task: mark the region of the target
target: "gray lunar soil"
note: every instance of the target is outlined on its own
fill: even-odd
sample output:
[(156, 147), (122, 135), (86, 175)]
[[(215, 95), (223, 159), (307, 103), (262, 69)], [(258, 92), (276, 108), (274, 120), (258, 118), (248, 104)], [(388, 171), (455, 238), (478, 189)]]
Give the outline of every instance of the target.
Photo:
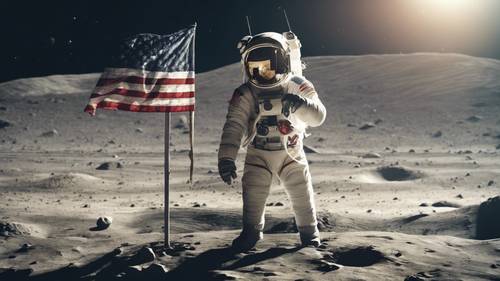
[(265, 239), (248, 253), (235, 253), (228, 247), (241, 228), (241, 182), (244, 148), (238, 159), (238, 180), (230, 187), (219, 179), (217, 168), (217, 150), (228, 102), (234, 89), (242, 82), (238, 63), (196, 75), (195, 179), (192, 185), (187, 183), (189, 168), (186, 113), (173, 114), (171, 146), (171, 230), (174, 250), (163, 250), (163, 179), (164, 115), (160, 113), (138, 113), (99, 110), (94, 118), (82, 112), (100, 74), (66, 75), (21, 79), (0, 84), (0, 280), (368, 280), (500, 280), (500, 61), (455, 54), (418, 53), (403, 55), (377, 55), (307, 58), (305, 76), (313, 82), (328, 111), (324, 126), (310, 129), (311, 136), (306, 139), (317, 204), (319, 224), (324, 242), (320, 248), (300, 248), (289, 200), (277, 181), (267, 202)]

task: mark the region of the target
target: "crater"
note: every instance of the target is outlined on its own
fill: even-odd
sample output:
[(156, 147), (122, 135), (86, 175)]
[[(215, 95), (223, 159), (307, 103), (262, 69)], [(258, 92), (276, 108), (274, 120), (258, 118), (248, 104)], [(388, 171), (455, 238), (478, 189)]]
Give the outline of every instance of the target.
[(414, 180), (422, 177), (423, 176), (421, 172), (417, 172), (410, 170), (406, 168), (393, 166), (387, 166), (383, 167), (379, 167), (376, 171), (382, 178), (388, 181), (405, 181)]
[(333, 252), (329, 259), (331, 262), (345, 266), (356, 267), (367, 267), (387, 260), (383, 253), (374, 249), (373, 246), (368, 246), (366, 247), (358, 247), (351, 249), (342, 250), (337, 252)]

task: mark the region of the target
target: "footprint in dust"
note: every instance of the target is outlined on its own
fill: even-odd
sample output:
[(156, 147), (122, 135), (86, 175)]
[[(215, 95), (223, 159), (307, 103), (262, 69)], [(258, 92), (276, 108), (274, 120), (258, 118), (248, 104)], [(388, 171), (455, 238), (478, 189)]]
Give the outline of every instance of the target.
[(425, 279), (432, 278), (440, 277), (441, 275), (441, 273), (440, 269), (435, 269), (430, 271), (424, 272), (420, 272), (413, 275), (409, 276), (404, 279), (404, 281), (424, 281)]
[(310, 262), (318, 266), (317, 267), (316, 270), (323, 272), (328, 272), (337, 270), (341, 268), (342, 266), (328, 261), (323, 259), (319, 259), (321, 260), (314, 260)]

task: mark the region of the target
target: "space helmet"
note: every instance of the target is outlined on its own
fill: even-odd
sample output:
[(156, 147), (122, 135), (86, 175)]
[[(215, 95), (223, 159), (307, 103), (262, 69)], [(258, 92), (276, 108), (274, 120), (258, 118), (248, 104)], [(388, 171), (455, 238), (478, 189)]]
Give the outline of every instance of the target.
[(238, 44), (238, 48), (240, 51), (242, 65), (248, 81), (258, 88), (271, 88), (285, 81), (291, 70), (290, 64), (289, 47), (287, 41), (281, 34), (273, 32), (266, 32), (251, 36), (246, 36), (242, 38)]

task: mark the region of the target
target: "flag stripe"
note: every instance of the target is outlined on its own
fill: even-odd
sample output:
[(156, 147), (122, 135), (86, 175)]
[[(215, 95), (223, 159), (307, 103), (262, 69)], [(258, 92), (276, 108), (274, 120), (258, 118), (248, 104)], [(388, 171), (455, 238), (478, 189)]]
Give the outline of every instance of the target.
[(110, 92), (102, 95), (100, 94), (94, 94), (96, 93), (91, 94), (90, 99), (102, 97), (107, 97), (111, 95), (120, 95), (134, 97), (149, 99), (156, 98), (161, 99), (184, 98), (191, 98), (195, 96), (195, 92), (148, 92), (150, 93), (140, 91), (136, 91), (124, 89), (114, 89)]
[(142, 77), (149, 78), (174, 78), (172, 79), (181, 78), (194, 78), (195, 76), (194, 71), (169, 72), (155, 71), (149, 71), (140, 69), (124, 68), (106, 68), (101, 77), (102, 78), (116, 78), (132, 76)]
[(143, 84), (154, 85), (152, 84), (161, 85), (173, 85), (190, 84), (194, 84), (194, 78), (150, 78), (135, 76), (126, 76), (128, 77), (114, 78), (100, 78), (96, 86), (104, 86), (121, 83)]
[(122, 103), (131, 104), (142, 104), (148, 106), (160, 106), (171, 105), (173, 106), (194, 104), (195, 100), (195, 97), (188, 98), (166, 99), (150, 99), (146, 98), (125, 96), (116, 94), (106, 96), (102, 96), (92, 99), (91, 100), (91, 104), (96, 104), (105, 101)]
[(94, 89), (93, 94), (104, 95), (116, 89), (123, 89), (127, 90), (147, 93), (156, 92), (172, 93), (187, 92), (194, 92), (195, 88), (194, 84), (169, 85), (156, 85), (132, 84), (124, 82), (119, 82), (121, 83), (112, 84), (104, 86), (99, 86)]
[[(109, 109), (114, 110), (120, 110), (138, 112), (175, 112), (194, 111), (195, 107), (194, 104), (190, 105), (168, 106), (152, 106), (133, 104), (118, 103), (109, 101), (103, 101), (97, 104), (97, 108)], [(89, 105), (83, 111), (93, 114), (95, 112), (95, 108)]]

